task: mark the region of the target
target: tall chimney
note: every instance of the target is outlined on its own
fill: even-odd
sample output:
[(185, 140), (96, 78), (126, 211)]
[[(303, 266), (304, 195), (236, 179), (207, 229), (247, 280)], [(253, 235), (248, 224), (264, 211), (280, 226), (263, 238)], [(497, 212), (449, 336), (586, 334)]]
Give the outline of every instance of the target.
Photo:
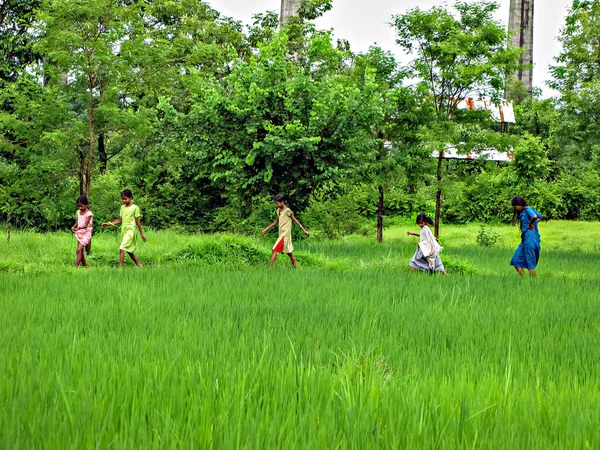
[(534, 0), (511, 0), (510, 5), (509, 31), (511, 34), (511, 45), (524, 49), (520, 62), (520, 64), (529, 67), (519, 69), (514, 76), (522, 82), (531, 96), (533, 88), (532, 76), (533, 58), (533, 37), (534, 15)]
[(299, 6), (303, 0), (281, 0), (280, 23), (283, 24), (287, 22), (291, 17), (297, 15)]

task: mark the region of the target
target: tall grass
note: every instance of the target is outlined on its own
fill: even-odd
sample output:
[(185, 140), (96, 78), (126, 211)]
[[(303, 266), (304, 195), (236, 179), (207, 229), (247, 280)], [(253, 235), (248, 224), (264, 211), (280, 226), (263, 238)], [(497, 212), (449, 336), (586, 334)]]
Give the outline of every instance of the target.
[[(495, 449), (600, 448), (600, 379), (597, 366), (600, 359), (600, 312), (593, 254), (567, 250), (568, 242), (545, 250), (540, 279), (518, 279), (506, 265), (513, 245), (483, 250), (456, 239), (445, 243), (447, 255), (483, 271), (443, 277), (413, 274), (403, 269), (416, 244), (399, 236), (380, 247), (358, 237), (332, 242), (304, 242), (297, 245), (306, 259), (302, 271), (287, 270), (289, 261), (279, 263), (280, 270), (269, 271), (260, 258), (269, 254), (268, 240), (149, 233), (149, 242), (138, 254), (148, 269), (115, 270), (107, 266), (115, 255), (115, 239), (102, 235), (94, 244), (96, 267), (89, 271), (70, 269), (72, 249), (67, 235), (16, 234), (10, 248), (0, 246), (4, 261), (19, 262), (21, 254), (34, 253), (17, 273), (0, 273), (0, 448), (362, 448), (486, 448)], [(236, 257), (247, 255), (245, 264), (226, 266), (216, 256), (225, 246)], [(203, 257), (203, 244), (213, 252)], [(46, 272), (40, 264), (56, 265)]]

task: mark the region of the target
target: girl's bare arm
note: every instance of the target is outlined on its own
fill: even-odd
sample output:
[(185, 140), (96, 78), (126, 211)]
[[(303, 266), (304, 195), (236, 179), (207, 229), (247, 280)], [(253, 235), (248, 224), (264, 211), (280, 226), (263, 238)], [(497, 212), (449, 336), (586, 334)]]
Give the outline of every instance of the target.
[(530, 229), (534, 228), (534, 223), (537, 221), (539, 221), (539, 217), (537, 215), (533, 215), (535, 216), (532, 216), (529, 222), (529, 227)]
[(292, 213), (291, 219), (292, 217), (293, 222), (300, 227), (304, 234), (308, 237), (310, 236), (310, 234), (303, 226), (295, 217)]
[(105, 227), (114, 226), (118, 225), (122, 223), (122, 219), (120, 216), (118, 219), (113, 222), (108, 222), (102, 223), (102, 227), (105, 228)]
[(263, 228), (262, 234), (267, 234), (270, 229), (271, 229), (278, 224), (278, 220), (277, 218), (274, 222), (264, 229)]
[(146, 242), (146, 238), (144, 233), (142, 227), (141, 221), (139, 217), (136, 217), (135, 220), (136, 220), (136, 224), (139, 230), (140, 234), (140, 236), (144, 242)]

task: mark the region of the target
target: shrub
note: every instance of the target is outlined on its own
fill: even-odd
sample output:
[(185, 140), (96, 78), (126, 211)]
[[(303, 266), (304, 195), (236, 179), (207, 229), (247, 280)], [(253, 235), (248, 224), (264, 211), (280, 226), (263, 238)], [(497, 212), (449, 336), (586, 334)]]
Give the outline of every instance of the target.
[(310, 205), (304, 213), (303, 218), (308, 229), (322, 233), (325, 238), (334, 239), (342, 236), (360, 232), (365, 219), (360, 214), (358, 205), (351, 194), (346, 194), (333, 198), (327, 198), (323, 195), (313, 197)]
[(492, 247), (499, 243), (500, 239), (500, 235), (490, 227), (482, 225), (477, 235), (476, 240), (479, 246), (486, 247)]

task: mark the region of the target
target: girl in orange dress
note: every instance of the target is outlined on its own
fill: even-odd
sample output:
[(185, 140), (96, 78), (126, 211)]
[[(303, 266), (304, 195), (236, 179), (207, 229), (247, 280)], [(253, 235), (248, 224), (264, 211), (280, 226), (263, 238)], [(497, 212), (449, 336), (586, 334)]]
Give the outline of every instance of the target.
[(297, 268), (297, 262), (295, 257), (293, 254), (292, 231), (292, 224), (294, 223), (300, 227), (304, 234), (309, 238), (310, 234), (295, 217), (292, 211), (285, 205), (285, 195), (279, 194), (274, 199), (277, 209), (277, 219), (261, 232), (266, 235), (270, 229), (277, 225), (279, 229), (279, 236), (272, 250), (272, 255), (270, 263), (270, 267), (272, 268), (275, 262), (278, 253), (284, 253), (288, 255), (294, 268)]
[(76, 261), (75, 268), (79, 267), (81, 263), (86, 268), (88, 268), (87, 262), (85, 256), (85, 248), (91, 243), (93, 227), (93, 214), (89, 209), (89, 203), (86, 196), (80, 196), (76, 202), (78, 208), (77, 213), (77, 221), (72, 228), (73, 233), (74, 232), (77, 239)]

